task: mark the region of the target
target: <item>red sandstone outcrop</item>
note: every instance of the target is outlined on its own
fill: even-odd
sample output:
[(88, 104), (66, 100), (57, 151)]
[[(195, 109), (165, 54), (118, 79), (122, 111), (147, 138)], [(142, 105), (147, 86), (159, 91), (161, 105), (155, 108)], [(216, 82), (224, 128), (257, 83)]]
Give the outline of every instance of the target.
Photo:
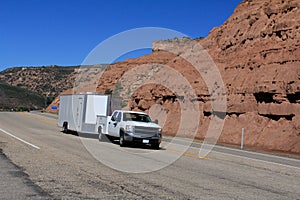
[[(251, 147), (289, 152), (300, 153), (300, 28), (300, 19), (299, 0), (249, 0), (241, 3), (235, 10), (233, 14), (222, 26), (214, 28), (206, 38), (197, 40), (210, 55), (220, 72), (226, 88), (227, 106), (224, 128), (218, 142), (233, 144), (239, 144), (241, 137), (241, 129), (245, 127), (245, 145)], [(163, 133), (174, 135), (179, 129), (178, 125), (180, 121), (180, 103), (184, 101), (197, 102), (199, 106), (199, 120), (189, 119), (195, 124), (200, 126), (195, 138), (202, 139), (207, 135), (208, 126), (213, 114), (211, 108), (211, 95), (203, 78), (196, 69), (179, 54), (175, 54), (164, 51), (168, 46), (180, 47), (184, 42), (189, 42), (188, 38), (163, 41), (154, 41), (153, 46), (153, 53), (139, 58), (113, 64), (106, 70), (97, 85), (96, 91), (101, 94), (108, 90), (114, 90), (123, 97), (128, 109), (141, 110), (160, 117), (160, 123), (164, 124)], [(168, 77), (168, 81), (173, 81), (177, 88), (183, 91), (188, 89), (175, 78), (162, 70), (161, 65), (168, 66), (183, 75), (195, 93), (194, 99), (191, 95), (176, 93), (172, 90), (159, 84), (151, 83), (140, 86), (143, 81), (151, 78), (153, 74)], [(134, 71), (134, 69), (143, 65), (148, 65), (143, 74)], [(137, 75), (132, 79), (124, 78), (128, 71)], [(182, 136), (191, 136), (187, 130)], [(183, 53), (187, 49), (182, 49)]]
[(294, 0), (286, 1), (273, 0), (267, 1), (258, 0), (254, 1), (245, 1), (238, 6), (233, 14), (221, 27), (213, 29), (207, 38), (200, 42), (209, 53), (217, 64), (221, 72), (227, 88), (228, 104), (228, 114), (223, 132), (219, 141), (221, 142), (238, 144), (240, 139), (239, 135), (243, 126), (246, 130), (246, 134), (245, 141), (247, 145), (256, 146), (272, 149), (295, 152), (300, 152), (300, 130), (298, 126), (300, 118), (300, 49), (300, 33), (299, 29), (300, 19), (299, 1)]

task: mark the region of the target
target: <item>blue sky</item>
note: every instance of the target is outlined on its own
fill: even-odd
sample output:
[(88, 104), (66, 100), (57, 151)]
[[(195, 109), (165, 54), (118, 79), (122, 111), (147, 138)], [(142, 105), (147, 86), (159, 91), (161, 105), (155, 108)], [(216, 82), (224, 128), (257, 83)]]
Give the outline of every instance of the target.
[[(200, 37), (205, 37), (214, 26), (220, 26), (233, 12), (235, 8), (242, 0), (211, 0), (207, 1), (195, 0), (178, 1), (174, 0), (108, 0), (106, 1), (96, 0), (1, 0), (0, 5), (0, 72), (5, 68), (19, 66), (80, 65), (88, 54), (92, 50), (100, 43), (111, 36), (130, 29), (145, 27), (159, 27), (166, 28), (181, 32), (193, 38)], [(135, 53), (130, 56), (137, 56), (139, 53)]]

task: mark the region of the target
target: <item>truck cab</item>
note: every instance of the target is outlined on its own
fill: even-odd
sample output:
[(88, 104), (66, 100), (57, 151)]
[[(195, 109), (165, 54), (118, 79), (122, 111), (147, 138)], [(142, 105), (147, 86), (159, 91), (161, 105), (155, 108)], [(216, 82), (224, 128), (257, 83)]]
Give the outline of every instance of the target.
[(135, 143), (150, 144), (153, 148), (158, 149), (162, 139), (161, 128), (159, 125), (152, 121), (152, 120), (148, 114), (141, 112), (128, 111), (120, 110), (116, 110), (108, 120), (107, 129), (107, 134), (114, 137), (118, 137), (120, 142), (120, 146), (124, 146), (130, 142)]

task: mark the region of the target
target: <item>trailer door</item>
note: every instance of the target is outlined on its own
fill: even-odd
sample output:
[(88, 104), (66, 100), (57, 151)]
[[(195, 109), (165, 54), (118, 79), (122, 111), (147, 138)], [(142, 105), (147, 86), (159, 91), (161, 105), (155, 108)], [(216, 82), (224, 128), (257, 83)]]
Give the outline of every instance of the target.
[(76, 129), (77, 131), (81, 131), (82, 125), (82, 116), (83, 112), (82, 114), (83, 110), (83, 98), (81, 97), (79, 97), (77, 107), (75, 120), (76, 124)]

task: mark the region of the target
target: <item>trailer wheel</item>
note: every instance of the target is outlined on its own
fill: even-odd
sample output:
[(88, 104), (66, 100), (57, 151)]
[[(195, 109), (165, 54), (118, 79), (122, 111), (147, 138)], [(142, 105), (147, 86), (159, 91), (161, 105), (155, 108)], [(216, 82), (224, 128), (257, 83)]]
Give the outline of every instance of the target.
[(63, 122), (63, 133), (68, 133), (68, 122)]
[(98, 128), (98, 133), (99, 133), (98, 137), (99, 141), (103, 141), (103, 136), (104, 136), (102, 132), (102, 128), (100, 125)]
[(120, 147), (122, 147), (126, 146), (126, 142), (124, 138), (124, 134), (121, 130), (120, 134), (120, 138), (119, 141)]
[(98, 140), (101, 142), (109, 142), (110, 140), (108, 139), (110, 139), (108, 135), (102, 133), (102, 128), (100, 125), (98, 128)]

